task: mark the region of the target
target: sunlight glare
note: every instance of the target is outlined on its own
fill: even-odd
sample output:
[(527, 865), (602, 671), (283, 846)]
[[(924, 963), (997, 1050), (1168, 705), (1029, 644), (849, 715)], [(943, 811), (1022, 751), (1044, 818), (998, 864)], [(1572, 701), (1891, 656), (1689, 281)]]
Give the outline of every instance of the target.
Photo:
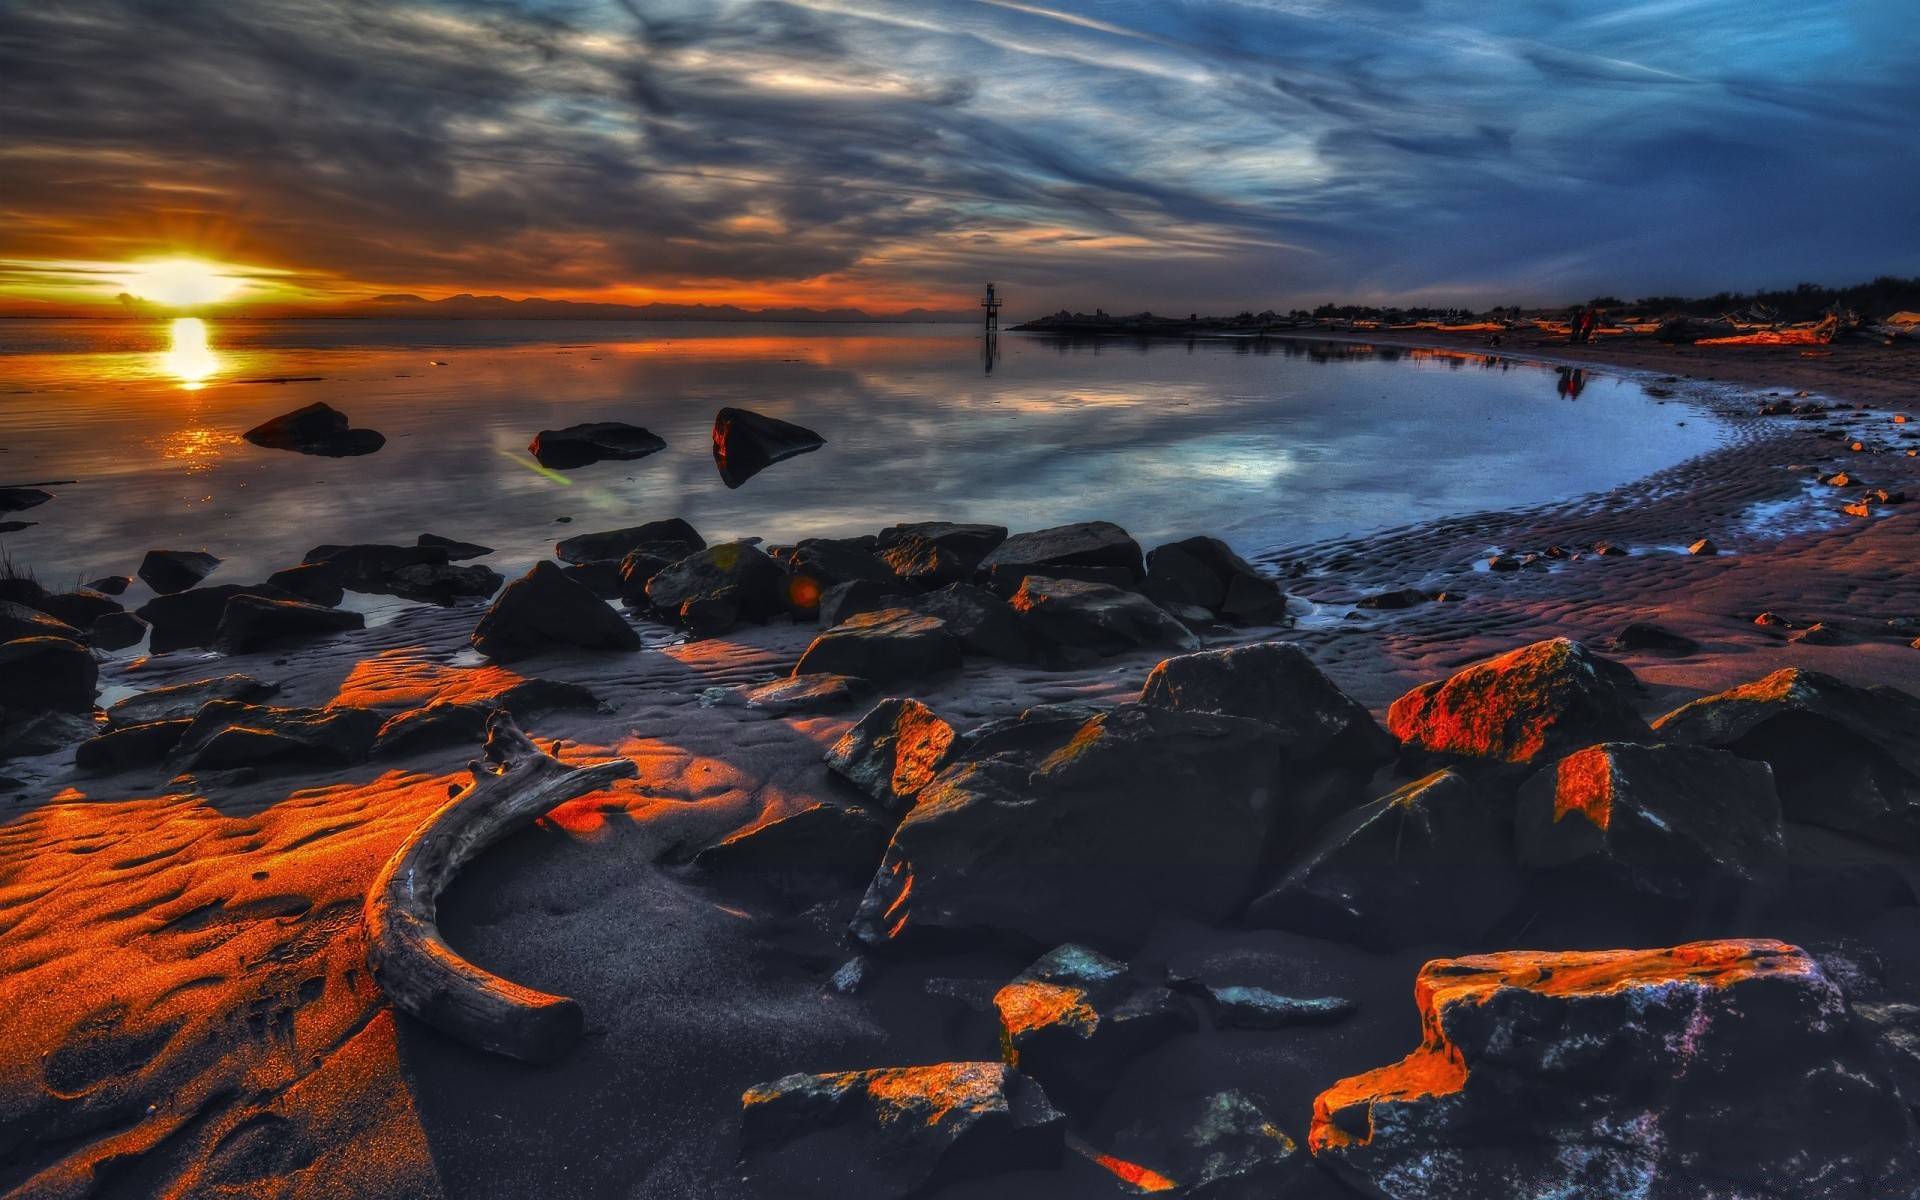
[(129, 264), (124, 283), (129, 293), (140, 299), (176, 308), (201, 306), (225, 300), (240, 290), (244, 281), (230, 273), (219, 264), (186, 257), (173, 257)]
[(220, 359), (209, 344), (207, 325), (201, 318), (174, 318), (169, 329), (170, 345), (160, 356), (161, 370), (179, 380), (186, 390), (197, 390), (220, 369)]

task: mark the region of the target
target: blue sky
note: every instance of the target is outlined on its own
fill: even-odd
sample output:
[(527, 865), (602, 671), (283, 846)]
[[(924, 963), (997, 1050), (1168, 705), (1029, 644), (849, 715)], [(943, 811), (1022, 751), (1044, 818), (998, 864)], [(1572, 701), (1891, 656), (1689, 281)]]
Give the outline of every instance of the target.
[(280, 287), (330, 298), (391, 290), (904, 306), (970, 296), (993, 277), (1023, 313), (1058, 307), (1179, 310), (1283, 307), (1335, 297), (1529, 302), (1920, 275), (1920, 23), (1910, 0), (1680, 0), (1596, 5), (1544, 0), (1241, 0), (1027, 3), (1022, 0), (625, 0), (607, 4), (305, 0), (68, 0), (0, 8), (0, 284), (27, 293), (65, 264), (185, 251), (273, 270)]

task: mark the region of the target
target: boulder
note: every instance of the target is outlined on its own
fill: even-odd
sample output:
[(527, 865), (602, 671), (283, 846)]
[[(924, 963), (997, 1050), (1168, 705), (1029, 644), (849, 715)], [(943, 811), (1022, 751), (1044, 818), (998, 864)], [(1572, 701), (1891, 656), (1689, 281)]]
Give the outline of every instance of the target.
[(886, 684), (910, 681), (962, 666), (961, 644), (941, 619), (898, 607), (859, 615), (815, 637), (794, 669), (795, 675), (826, 673), (853, 675)]
[(984, 571), (999, 567), (1012, 568), (1030, 574), (1049, 574), (1048, 567), (1095, 567), (1116, 569), (1126, 573), (1128, 583), (1144, 578), (1141, 547), (1125, 530), (1109, 522), (1093, 521), (1016, 534), (1006, 538), (981, 560), (980, 569)]
[(97, 689), (98, 667), (87, 647), (66, 637), (34, 636), (0, 643), (0, 709), (10, 714), (49, 712), (91, 713)]
[(580, 584), (605, 601), (621, 599), (623, 587), (622, 574), (624, 560), (596, 560), (562, 567), (561, 571), (565, 577)]
[(139, 578), (158, 594), (164, 596), (182, 592), (193, 587), (215, 570), (222, 560), (206, 552), (197, 551), (151, 550), (146, 553), (137, 572)]
[(886, 846), (889, 826), (865, 808), (817, 802), (735, 832), (700, 851), (694, 858), (695, 865), (712, 872), (752, 872), (768, 884), (783, 890), (809, 891), (816, 880), (834, 880), (845, 886), (870, 877)]
[(1031, 639), (1022, 616), (1005, 600), (984, 588), (964, 583), (952, 583), (936, 591), (909, 600), (906, 606), (917, 612), (939, 618), (960, 641), (965, 651), (1016, 663), (1031, 661), (1033, 654)]
[(747, 690), (741, 698), (744, 707), (780, 716), (836, 710), (871, 696), (876, 689), (870, 681), (857, 677), (833, 674), (813, 674), (782, 678)]
[(77, 590), (72, 592), (47, 594), (32, 607), (75, 629), (85, 630), (102, 617), (125, 612), (124, 605), (106, 595), (86, 590)]
[(1068, 744), (1091, 721), (1110, 709), (1086, 703), (1065, 702), (1032, 706), (1015, 716), (994, 719), (956, 736), (949, 757), (949, 763), (1004, 758), (1032, 769)]
[(1141, 590), (1156, 601), (1196, 605), (1224, 618), (1246, 624), (1284, 624), (1288, 615), (1286, 594), (1277, 582), (1263, 576), (1219, 538), (1193, 537), (1156, 548), (1147, 555), (1147, 572)]
[(1184, 655), (1164, 660), (1149, 673), (1138, 700), (1142, 705), (1177, 711), (1215, 713), (1258, 720), (1278, 730), (1281, 749), (1290, 764), (1303, 769), (1337, 766), (1357, 768), (1367, 774), (1393, 761), (1398, 747), (1367, 709), (1340, 690), (1297, 645), (1283, 642), (1266, 642), (1228, 649)]
[(595, 422), (577, 424), (558, 430), (541, 430), (527, 448), (541, 465), (550, 469), (568, 470), (607, 460), (627, 461), (640, 459), (666, 449), (666, 442), (646, 429), (622, 422)]
[(55, 637), (78, 641), (82, 635), (77, 629), (41, 610), (9, 601), (0, 600), (0, 643), (36, 637)]
[(1004, 1061), (1038, 1081), (1056, 1101), (1070, 1107), (1093, 1105), (1105, 1097), (1131, 1060), (1182, 1032), (1194, 1030), (1198, 1023), (1190, 1006), (1168, 988), (1141, 982), (1130, 975), (1128, 965), (1080, 945), (1066, 944), (1047, 953), (993, 995), (993, 1004), (999, 1013)]
[(886, 698), (869, 711), (826, 753), (827, 766), (889, 812), (901, 812), (911, 807), (919, 792), (944, 768), (956, 732), (922, 703), (909, 698)]
[(957, 1181), (1021, 1169), (1057, 1168), (1064, 1153), (1065, 1121), (1038, 1085), (1014, 1069), (998, 1062), (954, 1062), (817, 1075), (798, 1074), (748, 1089), (742, 1097), (743, 1155), (752, 1174), (772, 1185), (773, 1194), (800, 1200), (843, 1200), (847, 1197), (895, 1200), (932, 1191)]
[(1420, 1048), (1400, 1063), (1343, 1080), (1317, 1097), (1308, 1141), (1314, 1154), (1367, 1194), (1406, 1200), (1452, 1200), (1472, 1196), (1551, 1196), (1568, 1200), (1767, 1197), (1867, 1198), (1915, 1194), (1914, 1125), (1883, 1063), (1854, 1031), (1844, 995), (1816, 961), (1800, 949), (1772, 941), (1722, 941), (1658, 950), (1511, 953), (1429, 962), (1414, 985), (1425, 1037)]
[[(500, 578), (485, 568), (447, 568), (448, 558), (445, 548), (427, 545), (406, 546), (385, 544), (328, 545), (315, 546), (303, 559), (303, 566), (321, 568), (314, 573), (316, 580), (327, 580), (344, 589), (367, 594), (404, 595), (406, 586), (398, 581), (400, 573), (416, 567), (443, 568), (453, 571), (483, 571), (496, 580)], [(419, 576), (422, 583), (432, 576)]]
[(785, 559), (787, 577), (785, 588), (787, 603), (798, 616), (809, 617), (816, 615), (823, 593), (838, 585), (855, 581), (866, 581), (897, 592), (908, 590), (886, 562), (856, 544), (834, 539), (806, 539), (798, 544)]
[(184, 719), (157, 720), (146, 724), (111, 728), (92, 737), (76, 748), (74, 764), (82, 771), (101, 774), (160, 764), (172, 752), (193, 721)]
[(971, 578), (983, 559), (1006, 540), (1008, 531), (1004, 526), (931, 521), (890, 526), (878, 534), (876, 549), (901, 578), (926, 588), (934, 588)]
[(822, 448), (826, 441), (816, 433), (801, 426), (743, 409), (728, 407), (717, 412), (712, 433), (714, 459), (722, 479), (728, 488), (736, 488), (772, 464)]
[[(33, 508), (54, 498), (53, 494), (40, 489), (28, 487), (0, 487), (0, 513), (11, 513)], [(21, 522), (22, 526), (34, 524), (32, 522)]]
[(385, 593), (407, 599), (448, 606), (461, 599), (488, 598), (501, 587), (505, 579), (501, 573), (483, 565), (416, 564), (395, 570), (385, 581)]
[(907, 601), (902, 588), (862, 579), (857, 579), (828, 588), (820, 597), (816, 611), (818, 623), (823, 628), (831, 628), (839, 625), (854, 616), (901, 606)]
[(178, 741), (170, 757), (182, 769), (194, 772), (228, 769), (295, 766), (328, 767), (365, 761), (384, 722), (380, 712), (352, 706), (333, 706), (325, 708), (279, 708), (215, 700), (202, 706)]
[(1550, 761), (1580, 747), (1606, 741), (1651, 741), (1651, 732), (1633, 705), (1639, 684), (1629, 669), (1562, 637), (1535, 643), (1463, 670), (1445, 681), (1422, 685), (1396, 700), (1389, 709), (1387, 729), (1411, 749), (1450, 758), (1529, 764)]
[(240, 594), (227, 602), (214, 641), (215, 650), (231, 655), (251, 653), (287, 639), (318, 637), (364, 628), (364, 615), (358, 612), (339, 610), (298, 601), (280, 600)]
[(147, 623), (131, 613), (121, 612), (103, 616), (92, 623), (85, 632), (82, 640), (89, 646), (98, 650), (110, 652), (125, 649), (136, 645), (146, 636), (148, 629)]
[(688, 523), (681, 518), (671, 518), (626, 528), (578, 535), (560, 541), (555, 547), (555, 557), (568, 564), (622, 558), (641, 549), (670, 560), (677, 560), (707, 548), (706, 540)]
[(1009, 756), (954, 763), (925, 787), (897, 830), (851, 929), (868, 946), (983, 934), (1044, 946), (1078, 941), (1108, 952), (1123, 952), (1154, 920), (1179, 914), (1214, 922), (1238, 911), (1247, 899), (1276, 804), (1271, 791), (1277, 763), (1270, 727), (1235, 718), (1123, 706), (1089, 719), (1064, 746), (1032, 768)]
[(1410, 587), (1366, 595), (1354, 603), (1356, 608), (1385, 611), (1405, 610), (1432, 601), (1432, 596), (1425, 592)]
[(634, 652), (641, 647), (638, 634), (617, 612), (582, 585), (566, 578), (551, 561), (540, 561), (522, 578), (508, 585), (477, 624), (470, 641), (478, 652), (499, 662), (515, 661), (563, 647)]
[(1760, 869), (1782, 866), (1786, 858), (1780, 806), (1769, 767), (1728, 753), (1691, 746), (1608, 743), (1578, 751), (1531, 778), (1519, 792), (1514, 843), (1524, 865), (1557, 868), (1580, 864), (1636, 890), (1679, 899), (1705, 893), (1713, 883), (1729, 878), (1753, 881)]
[(1194, 651), (1201, 647), (1193, 632), (1144, 596), (1112, 585), (1029, 575), (1009, 603), (1022, 614), (1030, 631), (1047, 642), (1062, 646), (1110, 654), (1145, 646)]
[[(618, 561), (617, 574), (618, 598), (628, 608), (641, 611), (652, 611), (646, 590), (654, 577), (677, 561), (646, 550), (634, 550)], [(582, 567), (590, 564), (575, 564)]]
[(209, 701), (255, 702), (278, 693), (279, 684), (266, 683), (243, 674), (230, 675), (163, 687), (128, 697), (109, 706), (105, 713), (111, 727), (120, 728), (181, 719), (190, 719)]
[(1135, 590), (1135, 576), (1129, 569), (1112, 566), (1052, 566), (1039, 573), (1029, 566), (1004, 564), (980, 568), (976, 573), (977, 580), (995, 595), (1010, 599), (1031, 575), (1042, 574), (1049, 578), (1072, 580), (1103, 584), (1127, 590)]
[(296, 599), (329, 607), (337, 606), (344, 599), (345, 591), (337, 573), (324, 562), (306, 563), (274, 572), (267, 577), (266, 585)]
[(445, 555), (447, 561), (456, 562), (487, 556), (494, 553), (494, 549), (479, 544), (460, 541), (429, 533), (421, 533), (416, 540), (416, 546), (437, 551)]
[[(1114, 1151), (1137, 1169), (1145, 1168), (1155, 1178), (1151, 1190), (1168, 1190), (1198, 1200), (1313, 1200), (1330, 1195), (1324, 1176), (1314, 1166), (1307, 1151), (1281, 1127), (1279, 1119), (1253, 1097), (1235, 1088), (1156, 1105), (1152, 1116), (1122, 1132)], [(1149, 1190), (1143, 1178), (1141, 1190)]]
[(346, 457), (374, 453), (385, 445), (385, 437), (376, 431), (350, 428), (349, 417), (324, 403), (318, 402), (271, 419), (249, 430), (243, 435), (247, 441), (262, 447), (329, 457)]
[(1360, 945), (1378, 953), (1433, 943), (1476, 942), (1519, 903), (1523, 889), (1513, 863), (1512, 837), (1502, 814), (1461, 775), (1442, 770), (1335, 819), (1293, 863), (1278, 884), (1248, 907), (1247, 923)]
[(664, 618), (678, 623), (698, 637), (718, 635), (744, 621), (764, 621), (785, 610), (785, 574), (780, 565), (755, 545), (741, 540), (709, 547), (681, 559), (654, 575), (646, 585), (646, 595), (654, 610)]
[(71, 712), (42, 711), (18, 716), (9, 714), (0, 724), (0, 760), (40, 756), (57, 752), (93, 736), (97, 728), (92, 718)]
[(84, 587), (88, 590), (111, 596), (118, 596), (123, 594), (132, 581), (131, 577), (123, 575), (115, 575), (100, 578), (86, 583)]
[(1913, 850), (1920, 850), (1920, 699), (1888, 686), (1857, 687), (1820, 672), (1788, 667), (1755, 682), (1691, 702), (1654, 722), (1661, 739), (1721, 749), (1771, 765), (1785, 818)]
[(523, 722), (556, 711), (592, 711), (599, 708), (599, 701), (588, 689), (576, 684), (536, 678), (523, 680), (487, 699), (461, 702), (439, 701), (391, 717), (380, 726), (371, 754), (374, 758), (394, 757), (452, 745), (479, 746), (484, 742), (487, 722), (494, 713), (505, 709)]
[(211, 646), (228, 603), (237, 596), (248, 595), (277, 600), (300, 600), (298, 596), (271, 585), (220, 585), (196, 588), (155, 598), (134, 611), (151, 627), (150, 650), (156, 654), (184, 648)]

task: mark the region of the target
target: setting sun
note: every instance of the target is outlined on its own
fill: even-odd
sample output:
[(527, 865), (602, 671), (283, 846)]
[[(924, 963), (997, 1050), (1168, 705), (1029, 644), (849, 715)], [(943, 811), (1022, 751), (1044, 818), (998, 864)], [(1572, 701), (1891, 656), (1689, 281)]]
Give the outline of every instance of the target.
[(231, 297), (244, 286), (244, 280), (232, 273), (233, 269), (223, 265), (189, 257), (173, 257), (130, 264), (124, 278), (127, 292), (139, 299), (172, 307), (193, 307), (216, 303)]

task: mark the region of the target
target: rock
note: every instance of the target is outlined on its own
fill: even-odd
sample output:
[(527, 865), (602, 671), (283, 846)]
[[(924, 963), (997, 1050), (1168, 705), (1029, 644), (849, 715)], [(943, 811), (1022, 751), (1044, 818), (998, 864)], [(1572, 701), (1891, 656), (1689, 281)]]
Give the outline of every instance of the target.
[(164, 596), (182, 592), (193, 587), (215, 570), (222, 560), (208, 553), (197, 551), (151, 550), (146, 553), (137, 572), (139, 578), (158, 594)]
[(1595, 554), (1601, 556), (1629, 556), (1629, 550), (1613, 541), (1602, 541), (1594, 544), (1592, 548)]
[(1140, 546), (1124, 529), (1108, 522), (1094, 521), (1017, 534), (1005, 539), (981, 560), (981, 571), (1003, 566), (1033, 574), (1050, 574), (1049, 567), (1080, 567), (1111, 568), (1126, 572), (1128, 582), (1140, 581), (1145, 575)]
[(268, 698), (279, 691), (279, 684), (263, 682), (243, 674), (230, 675), (159, 688), (123, 699), (107, 708), (106, 714), (110, 727), (121, 728), (182, 719), (190, 719), (209, 701), (253, 702)]
[(1288, 616), (1287, 597), (1278, 583), (1263, 576), (1221, 540), (1209, 537), (1194, 537), (1159, 547), (1147, 555), (1147, 576), (1140, 589), (1152, 599), (1164, 603), (1197, 605), (1222, 617), (1245, 624), (1285, 624)]
[[(0, 513), (12, 513), (36, 507), (54, 498), (53, 494), (40, 489), (25, 487), (0, 487)], [(30, 525), (34, 522), (26, 522), (22, 525)]]
[(96, 731), (95, 723), (90, 717), (71, 712), (41, 711), (17, 717), (9, 716), (0, 727), (0, 760), (38, 756), (56, 752), (92, 736)]
[(146, 623), (131, 613), (122, 612), (103, 616), (91, 624), (83, 635), (82, 640), (93, 649), (110, 652), (128, 648), (136, 645), (147, 636), (148, 627)]
[(1716, 543), (1709, 538), (1702, 538), (1688, 546), (1688, 554), (1696, 556), (1714, 556), (1720, 553)]
[(1051, 1097), (1070, 1107), (1092, 1105), (1104, 1098), (1131, 1060), (1178, 1034), (1198, 1027), (1192, 1008), (1166, 987), (1144, 984), (1130, 976), (1128, 965), (1080, 945), (1066, 944), (1046, 953), (992, 997), (1001, 1022), (1001, 1042), (1005, 1061), (1041, 1083)]
[(1068, 702), (1033, 706), (1012, 717), (995, 719), (956, 736), (948, 759), (949, 763), (1004, 758), (1032, 769), (1068, 744), (1091, 721), (1111, 710), (1102, 706)]
[(417, 536), (416, 545), (445, 555), (446, 561), (457, 562), (490, 555), (495, 552), (492, 548), (477, 544), (455, 540), (429, 533), (423, 533)]
[(708, 548), (706, 541), (690, 524), (677, 517), (621, 529), (578, 535), (556, 543), (555, 554), (561, 561), (574, 564), (607, 559), (622, 559), (629, 554), (643, 550), (674, 561)]
[(0, 643), (36, 637), (56, 637), (78, 641), (81, 635), (75, 628), (43, 611), (10, 601), (0, 600)]
[(782, 678), (747, 690), (742, 698), (745, 707), (779, 716), (837, 710), (872, 695), (875, 689), (871, 681), (857, 677), (834, 674), (812, 674)]
[(543, 560), (504, 590), (482, 617), (470, 638), (476, 651), (499, 662), (515, 661), (563, 647), (632, 652), (641, 648), (638, 634), (613, 609), (580, 584), (566, 578), (552, 562)]
[(681, 624), (696, 636), (715, 636), (743, 621), (764, 621), (785, 610), (785, 574), (781, 566), (756, 546), (741, 540), (710, 547), (683, 558), (654, 575), (646, 585), (646, 595), (654, 610), (664, 618)]
[(639, 459), (666, 449), (666, 442), (646, 429), (621, 422), (596, 422), (576, 424), (559, 430), (539, 431), (527, 449), (541, 465), (550, 469), (569, 470), (606, 460), (630, 461)]
[(486, 722), (495, 712), (505, 710), (524, 722), (555, 711), (594, 711), (600, 702), (588, 689), (576, 684), (544, 679), (526, 679), (488, 699), (464, 702), (439, 701), (389, 718), (380, 727), (370, 755), (375, 758), (395, 757), (451, 745), (479, 746), (485, 742)]
[(712, 433), (714, 459), (722, 479), (728, 488), (736, 488), (770, 465), (798, 455), (814, 451), (825, 445), (825, 440), (809, 429), (747, 410), (728, 407), (717, 412)]
[(1691, 746), (1611, 743), (1590, 747), (1563, 758), (1554, 769), (1540, 771), (1521, 788), (1516, 813), (1516, 849), (1523, 865), (1542, 867), (1588, 866), (1631, 889), (1679, 899), (1705, 893), (1715, 881), (1732, 878), (1753, 882), (1759, 869), (1783, 865), (1786, 856), (1780, 806), (1769, 768), (1728, 753)]
[(809, 617), (816, 615), (823, 593), (838, 585), (859, 580), (867, 581), (896, 592), (908, 590), (886, 562), (856, 545), (833, 539), (807, 539), (798, 544), (785, 560), (787, 575), (785, 590), (787, 604), (798, 616)]
[(1827, 646), (1848, 644), (1850, 639), (1839, 630), (1823, 622), (1817, 622), (1803, 629), (1788, 634), (1788, 643)]
[(489, 597), (501, 587), (505, 576), (491, 568), (480, 565), (418, 564), (397, 569), (385, 580), (385, 592), (402, 598), (448, 606), (463, 598), (474, 599)]
[(1276, 805), (1272, 789), (1277, 762), (1270, 727), (1236, 718), (1124, 706), (1094, 717), (1034, 770), (1005, 756), (954, 764), (928, 784), (896, 830), (885, 859), (852, 924), (854, 935), (869, 945), (990, 932), (1044, 946), (1077, 941), (1108, 952), (1122, 950), (1155, 921), (1170, 914), (1217, 921), (1237, 911), (1247, 898)]
[(1627, 625), (1613, 640), (1613, 648), (1618, 651), (1653, 653), (1675, 657), (1685, 657), (1698, 652), (1701, 647), (1695, 640), (1650, 622), (1634, 622)]
[[(303, 561), (303, 566), (317, 566), (316, 580), (325, 579), (347, 590), (369, 594), (385, 594), (432, 599), (408, 594), (421, 588), (452, 586), (439, 580), (455, 581), (470, 578), (491, 578), (497, 587), (499, 576), (484, 567), (448, 567), (445, 548), (423, 545), (356, 544), (352, 545), (321, 545), (308, 552)], [(412, 585), (404, 581), (402, 574), (424, 566), (452, 573), (445, 576), (415, 573)]]
[(202, 706), (176, 745), (171, 758), (195, 774), (213, 770), (294, 766), (327, 767), (365, 761), (384, 722), (380, 713), (369, 709), (340, 705), (323, 708), (278, 708), (216, 700)]
[(27, 714), (48, 711), (90, 713), (97, 690), (98, 668), (90, 652), (78, 642), (65, 637), (33, 636), (0, 643), (0, 709), (10, 714)]
[(103, 617), (124, 612), (124, 606), (112, 598), (96, 592), (79, 590), (72, 592), (47, 594), (33, 607), (75, 629), (84, 630)]
[(1359, 1008), (1353, 1001), (1340, 997), (1294, 997), (1256, 986), (1230, 985), (1206, 987), (1206, 994), (1213, 1005), (1215, 1025), (1219, 1028), (1264, 1030), (1306, 1025), (1324, 1025), (1337, 1023), (1352, 1015)]
[[(1109, 566), (1056, 566), (1046, 568), (1045, 577), (1103, 584), (1134, 591), (1136, 583), (1133, 573), (1124, 568)], [(1016, 594), (1029, 576), (1042, 573), (1023, 565), (997, 565), (981, 568), (975, 575), (992, 594), (1009, 599)]]
[(1477, 941), (1518, 904), (1523, 891), (1513, 864), (1512, 837), (1501, 814), (1462, 775), (1442, 770), (1336, 819), (1294, 862), (1278, 885), (1250, 905), (1247, 923), (1356, 944), (1383, 953), (1431, 943)]
[(385, 437), (376, 431), (350, 428), (348, 416), (324, 403), (315, 403), (279, 416), (249, 430), (243, 435), (247, 441), (262, 447), (330, 457), (358, 456), (375, 452), (385, 445)]
[(962, 645), (942, 620), (897, 607), (859, 615), (815, 637), (794, 669), (795, 675), (830, 673), (860, 676), (884, 685), (914, 680), (962, 666)]
[(328, 607), (337, 606), (344, 598), (345, 590), (336, 572), (323, 562), (308, 563), (274, 572), (267, 577), (267, 585), (296, 599)]
[(1355, 602), (1355, 608), (1378, 610), (1404, 610), (1429, 602), (1432, 598), (1425, 592), (1410, 588), (1405, 588), (1392, 591), (1370, 594)]
[(922, 703), (909, 698), (886, 698), (869, 711), (826, 753), (827, 766), (889, 812), (901, 812), (911, 807), (919, 792), (945, 767), (956, 732)]
[(809, 890), (814, 879), (832, 879), (848, 885), (869, 878), (885, 850), (889, 826), (863, 807), (815, 803), (736, 832), (702, 850), (693, 858), (696, 865), (708, 871), (749, 871), (786, 890)]
[(625, 606), (636, 611), (652, 611), (646, 590), (654, 577), (677, 561), (653, 553), (647, 550), (634, 550), (619, 561), (617, 573), (618, 597)]
[(1534, 643), (1461, 671), (1445, 681), (1422, 685), (1396, 700), (1389, 709), (1387, 729), (1412, 749), (1438, 755), (1526, 764), (1552, 760), (1576, 748), (1605, 741), (1649, 741), (1652, 733), (1634, 708), (1633, 695), (1639, 684), (1629, 669), (1563, 638)]
[(1795, 947), (1768, 941), (1701, 942), (1666, 950), (1509, 953), (1427, 963), (1414, 986), (1424, 1031), (1423, 1045), (1402, 1062), (1339, 1082), (1316, 1099), (1309, 1144), (1315, 1156), (1365, 1192), (1405, 1200), (1455, 1200), (1470, 1196), (1552, 1196), (1569, 1200), (1745, 1196), (1872, 1197), (1914, 1194), (1914, 1127), (1882, 1061), (1853, 1032), (1844, 996), (1815, 960)]
[(84, 585), (89, 590), (111, 596), (118, 596), (123, 594), (132, 581), (131, 577), (120, 575), (99, 578)]
[(960, 524), (936, 521), (890, 526), (878, 534), (876, 550), (900, 578), (925, 589), (970, 580), (984, 558), (1006, 539), (1008, 530), (1002, 526), (979, 524)]
[(1659, 719), (1653, 726), (1663, 740), (1722, 749), (1771, 765), (1785, 818), (1912, 850), (1920, 850), (1920, 700), (1891, 687), (1858, 688), (1820, 672), (1788, 667), (1753, 683), (1691, 702)]
[(1111, 654), (1145, 645), (1195, 651), (1201, 646), (1191, 631), (1142, 595), (1110, 585), (1029, 575), (1009, 603), (1024, 616), (1029, 630), (1050, 643)]
[(823, 628), (831, 628), (839, 625), (854, 616), (902, 606), (906, 601), (901, 588), (863, 579), (857, 579), (828, 588), (821, 594), (816, 612), (818, 623)]
[(1519, 571), (1525, 564), (1524, 560), (1520, 557), (1503, 553), (1494, 555), (1485, 562), (1489, 571), (1505, 573)]
[(1215, 613), (1224, 605), (1227, 592), (1227, 580), (1223, 578), (1198, 556), (1180, 543), (1172, 543), (1149, 551), (1146, 557), (1146, 574), (1140, 590), (1151, 599), (1163, 604), (1175, 603), (1196, 606)]
[(1297, 645), (1281, 642), (1266, 642), (1229, 649), (1178, 656), (1161, 662), (1149, 673), (1138, 700), (1142, 705), (1186, 712), (1217, 713), (1260, 721), (1278, 730), (1281, 748), (1289, 763), (1304, 770), (1336, 765), (1358, 768), (1369, 774), (1395, 758), (1397, 746), (1366, 708), (1340, 690)]
[(984, 588), (964, 583), (953, 583), (937, 591), (911, 599), (906, 605), (914, 611), (939, 618), (960, 641), (965, 651), (1016, 663), (1030, 661), (1033, 656), (1031, 641), (1023, 618), (1009, 603)]
[(358, 612), (338, 610), (297, 601), (277, 600), (257, 596), (239, 595), (228, 601), (214, 640), (215, 649), (230, 655), (251, 653), (286, 639), (322, 636), (364, 628), (364, 615)]
[(597, 560), (566, 566), (560, 570), (563, 576), (582, 585), (602, 600), (616, 600), (621, 598), (623, 587), (622, 574), (624, 560)]
[(891, 1200), (930, 1192), (957, 1181), (1026, 1168), (1057, 1168), (1064, 1152), (1064, 1119), (1035, 1082), (998, 1062), (952, 1062), (926, 1066), (886, 1068), (821, 1075), (798, 1074), (747, 1089), (742, 1098), (743, 1155), (754, 1175), (776, 1185), (773, 1193), (784, 1197)]
[(192, 723), (191, 719), (171, 719), (110, 729), (94, 736), (76, 748), (74, 765), (82, 771), (94, 773), (108, 773), (160, 764), (170, 754)]
[(221, 585), (197, 588), (155, 598), (135, 611), (151, 628), (150, 650), (156, 654), (184, 648), (211, 646), (228, 603), (237, 596), (248, 595), (277, 600), (297, 600), (301, 598), (276, 587), (263, 585)]
[(1182, 1196), (1203, 1200), (1303, 1200), (1326, 1195), (1324, 1179), (1305, 1151), (1256, 1100), (1235, 1088), (1156, 1106), (1150, 1127), (1143, 1124), (1124, 1132), (1114, 1149), (1128, 1159), (1148, 1166)]

